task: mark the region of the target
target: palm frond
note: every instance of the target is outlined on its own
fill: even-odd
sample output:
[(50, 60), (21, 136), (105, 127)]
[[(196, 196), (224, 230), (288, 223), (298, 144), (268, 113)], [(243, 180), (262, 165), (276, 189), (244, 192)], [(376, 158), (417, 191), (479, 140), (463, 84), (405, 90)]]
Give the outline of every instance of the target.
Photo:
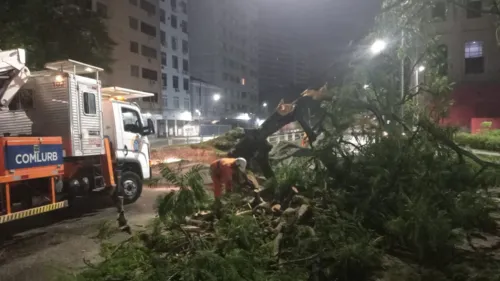
[(169, 167), (165, 164), (164, 163), (161, 167), (161, 174), (164, 179), (169, 183), (176, 186), (181, 187), (183, 186), (183, 183), (182, 178), (179, 174), (175, 172)]

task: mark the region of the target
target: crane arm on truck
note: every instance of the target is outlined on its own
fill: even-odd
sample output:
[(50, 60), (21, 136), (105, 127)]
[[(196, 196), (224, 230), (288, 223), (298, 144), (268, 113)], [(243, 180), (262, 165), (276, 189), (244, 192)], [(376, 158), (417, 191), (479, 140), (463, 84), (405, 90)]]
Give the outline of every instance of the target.
[(26, 57), (24, 49), (16, 49), (14, 50), (0, 51), (0, 110), (6, 110), (14, 97), (21, 87), (26, 84), (30, 75), (30, 71), (26, 66)]

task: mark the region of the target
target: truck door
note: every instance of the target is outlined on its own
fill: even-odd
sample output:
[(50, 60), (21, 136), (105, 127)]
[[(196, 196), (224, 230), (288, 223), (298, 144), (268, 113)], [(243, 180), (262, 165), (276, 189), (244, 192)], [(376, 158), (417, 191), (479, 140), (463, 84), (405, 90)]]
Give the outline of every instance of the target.
[[(143, 177), (148, 178), (150, 177), (149, 162), (149, 143), (147, 137), (141, 135), (142, 129), (145, 125), (139, 112), (136, 107), (123, 104), (118, 107), (120, 107), (121, 118), (115, 122), (116, 126), (121, 126), (122, 135), (121, 140), (117, 140), (118, 147), (117, 148), (117, 154), (118, 158), (125, 159), (136, 162), (140, 165)], [(118, 139), (121, 134), (117, 134)]]
[(100, 155), (104, 153), (104, 148), (102, 142), (102, 121), (100, 96), (96, 85), (92, 85), (84, 82), (78, 82), (79, 109), (74, 113), (79, 118), (78, 122), (80, 125), (79, 129), (80, 141), (80, 148), (83, 156), (96, 155)]

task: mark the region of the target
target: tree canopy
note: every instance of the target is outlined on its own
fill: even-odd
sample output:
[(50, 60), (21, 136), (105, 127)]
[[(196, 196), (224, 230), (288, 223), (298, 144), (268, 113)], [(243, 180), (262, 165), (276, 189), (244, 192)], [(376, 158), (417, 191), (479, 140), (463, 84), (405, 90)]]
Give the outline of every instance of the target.
[(0, 30), (0, 49), (24, 48), (27, 52), (27, 66), (34, 70), (41, 69), (45, 63), (69, 58), (108, 69), (113, 60), (112, 53), (115, 43), (108, 34), (104, 15), (94, 12), (91, 5), (92, 1), (80, 0), (71, 1), (63, 0), (3, 0), (0, 9), (0, 20), (2, 28)]

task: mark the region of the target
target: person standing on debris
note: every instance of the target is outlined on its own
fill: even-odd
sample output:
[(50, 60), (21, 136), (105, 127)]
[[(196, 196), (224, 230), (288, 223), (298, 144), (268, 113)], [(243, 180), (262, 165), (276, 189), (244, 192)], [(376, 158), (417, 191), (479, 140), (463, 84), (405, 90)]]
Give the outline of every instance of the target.
[(302, 147), (306, 147), (308, 145), (309, 141), (308, 137), (306, 133), (304, 133), (302, 137), (301, 144)]
[(211, 163), (210, 168), (211, 176), (213, 183), (214, 190), (214, 194), (215, 198), (219, 198), (222, 193), (222, 185), (225, 185), (226, 192), (231, 192), (232, 190), (233, 179), (237, 178), (238, 182), (242, 175), (246, 180), (246, 176), (245, 169), (246, 171), (247, 161), (243, 158), (222, 158)]

